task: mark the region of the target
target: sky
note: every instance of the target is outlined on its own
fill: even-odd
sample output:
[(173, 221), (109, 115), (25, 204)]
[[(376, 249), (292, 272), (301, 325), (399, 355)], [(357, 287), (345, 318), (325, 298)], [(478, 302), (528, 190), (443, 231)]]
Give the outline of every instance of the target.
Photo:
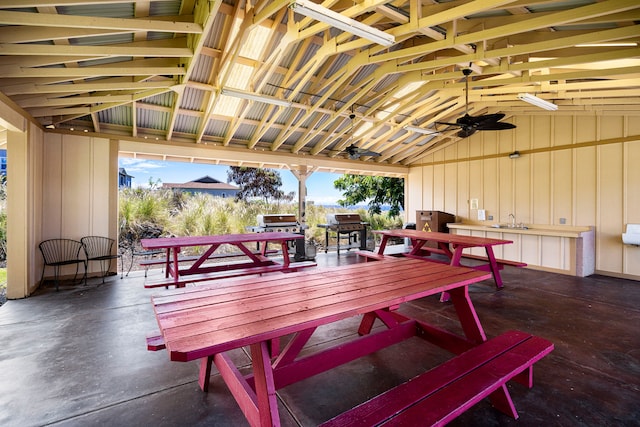
[[(151, 178), (154, 182), (159, 179), (163, 183), (183, 183), (195, 180), (206, 175), (223, 182), (227, 182), (227, 174), (228, 166), (178, 162), (160, 161), (126, 158), (119, 158), (119, 166), (125, 169), (128, 174), (132, 176), (132, 187), (147, 187)], [(307, 200), (320, 205), (329, 205), (336, 204), (341, 197), (341, 193), (333, 187), (333, 181), (342, 176), (341, 174), (314, 172), (307, 180)], [(275, 170), (280, 174), (283, 184), (282, 190), (286, 193), (292, 192), (298, 193), (298, 180), (289, 170)]]

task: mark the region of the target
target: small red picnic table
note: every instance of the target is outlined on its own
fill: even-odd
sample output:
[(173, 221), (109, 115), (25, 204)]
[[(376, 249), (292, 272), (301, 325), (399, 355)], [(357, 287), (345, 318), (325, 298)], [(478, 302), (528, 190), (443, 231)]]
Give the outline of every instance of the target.
[[(485, 248), (487, 264), (475, 266), (471, 268), (490, 271), (498, 288), (503, 288), (503, 283), (499, 271), (501, 267), (500, 262), (496, 258), (493, 250), (493, 246), (500, 245), (510, 244), (514, 241), (491, 238), (461, 235), (438, 232), (431, 232), (408, 229), (395, 229), (391, 230), (374, 230), (373, 232), (382, 236), (382, 240), (378, 250), (378, 254), (383, 255), (387, 244), (390, 237), (411, 239), (412, 244), (412, 248), (405, 256), (424, 259), (422, 252), (432, 252), (442, 254), (448, 257), (452, 266), (461, 266), (461, 259), (464, 257), (463, 250), (469, 248), (476, 248), (480, 247)], [(424, 246), (429, 242), (433, 242), (437, 243), (437, 247), (428, 247)], [(518, 264), (526, 265), (523, 262)]]
[[(296, 233), (282, 232), (267, 232), (261, 233), (226, 234), (222, 235), (193, 236), (141, 239), (141, 246), (148, 250), (160, 249), (166, 250), (165, 277), (173, 279), (160, 284), (163, 286), (173, 284), (177, 287), (183, 287), (186, 282), (212, 279), (216, 277), (212, 273), (235, 272), (239, 275), (258, 274), (279, 271), (288, 271), (290, 267), (290, 260), (288, 250), (288, 242), (299, 239), (304, 239), (304, 235)], [(218, 263), (214, 265), (205, 265), (215, 252), (224, 245), (234, 246), (249, 259), (243, 262), (223, 263)], [(202, 247), (206, 248), (199, 256), (192, 259), (187, 267), (180, 268), (179, 264), (184, 262), (179, 256), (182, 249), (190, 247)], [(283, 258), (282, 263), (266, 256), (268, 243), (280, 245)], [(249, 244), (258, 244), (261, 249), (258, 253), (249, 248)], [(195, 275), (202, 276), (196, 280)], [(155, 287), (158, 285), (150, 285), (147, 287)]]

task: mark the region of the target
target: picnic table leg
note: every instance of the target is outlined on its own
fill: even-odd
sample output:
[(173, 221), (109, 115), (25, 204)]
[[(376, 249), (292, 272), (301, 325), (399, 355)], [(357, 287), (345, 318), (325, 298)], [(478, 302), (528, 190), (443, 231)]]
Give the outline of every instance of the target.
[[(453, 254), (449, 249), (447, 245), (440, 247), (444, 250), (446, 247), (446, 252), (448, 252), (447, 256), (449, 256), (450, 260), (450, 266), (461, 266), (461, 262), (462, 254), (464, 247), (460, 246), (455, 247)], [(450, 300), (450, 296), (448, 292), (441, 292), (440, 302), (446, 302)]]
[(257, 400), (257, 404), (259, 415), (259, 425), (263, 427), (280, 425), (277, 403), (276, 392), (274, 382), (273, 373), (270, 361), (270, 356), (267, 343), (263, 341), (259, 343), (251, 345), (251, 350), (252, 362)]
[(486, 251), (487, 257), (489, 261), (490, 268), (496, 284), (496, 287), (499, 289), (503, 288), (503, 283), (499, 271), (499, 267), (496, 261), (492, 246), (486, 246)]
[(449, 291), (450, 296), (464, 332), (465, 336), (470, 340), (479, 344), (487, 340), (486, 336), (471, 300), (468, 291), (468, 286), (462, 286)]
[(378, 254), (383, 255), (385, 250), (388, 238), (388, 236), (383, 234), (382, 239), (378, 250)]
[(281, 245), (283, 256), (283, 263), (284, 267), (288, 267), (290, 263), (290, 259), (289, 257), (287, 241), (283, 240), (281, 243)]

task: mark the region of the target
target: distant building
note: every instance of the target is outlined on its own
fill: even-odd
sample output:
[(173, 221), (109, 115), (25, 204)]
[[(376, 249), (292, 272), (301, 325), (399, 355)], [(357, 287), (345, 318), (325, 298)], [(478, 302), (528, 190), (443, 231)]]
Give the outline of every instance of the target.
[(127, 174), (126, 170), (123, 168), (119, 168), (119, 187), (122, 188), (122, 187), (131, 188), (131, 179), (135, 177), (132, 176)]
[(0, 175), (2, 175), (6, 177), (7, 171), (7, 150), (5, 149), (1, 149), (0, 152)]
[(169, 188), (175, 190), (191, 193), (204, 193), (223, 198), (235, 197), (240, 189), (234, 186), (215, 179), (207, 175), (201, 178), (185, 183), (163, 183), (163, 188)]

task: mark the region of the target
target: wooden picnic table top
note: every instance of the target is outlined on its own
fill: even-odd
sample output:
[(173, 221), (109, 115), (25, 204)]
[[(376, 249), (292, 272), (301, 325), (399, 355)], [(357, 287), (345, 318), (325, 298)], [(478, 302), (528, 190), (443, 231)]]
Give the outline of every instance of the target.
[(447, 243), (457, 245), (461, 245), (469, 247), (480, 246), (489, 246), (514, 243), (510, 240), (490, 238), (477, 236), (471, 236), (454, 234), (439, 232), (433, 232), (409, 229), (393, 229), (391, 230), (374, 230), (373, 232), (384, 236), (406, 238)]
[(218, 244), (239, 244), (253, 242), (268, 242), (304, 239), (304, 235), (296, 233), (282, 232), (267, 232), (263, 233), (251, 233), (229, 234), (198, 236), (191, 236), (156, 238), (141, 239), (141, 244), (144, 249), (161, 249), (191, 246), (204, 246)]
[(227, 281), (210, 285), (166, 291), (162, 294), (152, 297), (152, 303), (171, 361), (186, 361), (198, 359), (240, 347), (265, 341), (350, 317), (394, 306), (404, 302), (471, 284), (492, 277), (486, 272), (405, 258), (400, 258), (382, 263), (364, 263), (325, 269), (317, 269), (283, 275), (256, 277)]

